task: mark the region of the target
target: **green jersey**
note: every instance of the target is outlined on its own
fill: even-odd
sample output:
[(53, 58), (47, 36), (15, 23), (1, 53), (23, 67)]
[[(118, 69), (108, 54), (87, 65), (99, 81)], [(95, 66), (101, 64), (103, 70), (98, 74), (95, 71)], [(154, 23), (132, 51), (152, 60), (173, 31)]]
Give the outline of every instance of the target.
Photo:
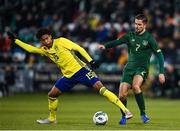
[(113, 47), (125, 43), (123, 44), (127, 44), (128, 48), (128, 61), (125, 68), (130, 69), (134, 68), (143, 67), (147, 69), (149, 69), (148, 68), (150, 64), (150, 58), (153, 52), (158, 58), (160, 67), (160, 73), (164, 73), (164, 69), (163, 64), (164, 66), (164, 59), (161, 50), (160, 50), (156, 41), (152, 35), (146, 31), (142, 34), (141, 35), (134, 32), (130, 32), (125, 34), (125, 35), (118, 39), (113, 41), (111, 41), (105, 44), (105, 48), (111, 48)]

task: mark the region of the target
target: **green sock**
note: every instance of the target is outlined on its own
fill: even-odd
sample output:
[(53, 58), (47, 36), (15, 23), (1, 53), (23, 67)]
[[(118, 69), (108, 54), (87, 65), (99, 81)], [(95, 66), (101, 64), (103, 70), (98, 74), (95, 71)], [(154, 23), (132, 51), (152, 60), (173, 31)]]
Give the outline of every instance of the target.
[(136, 101), (140, 110), (140, 115), (145, 115), (145, 105), (144, 98), (142, 92), (138, 94), (135, 94)]
[[(123, 106), (127, 107), (127, 100), (125, 99), (121, 99), (120, 97), (120, 101), (125, 105)], [(122, 110), (121, 108), (120, 110), (123, 116), (125, 116), (125, 114)]]

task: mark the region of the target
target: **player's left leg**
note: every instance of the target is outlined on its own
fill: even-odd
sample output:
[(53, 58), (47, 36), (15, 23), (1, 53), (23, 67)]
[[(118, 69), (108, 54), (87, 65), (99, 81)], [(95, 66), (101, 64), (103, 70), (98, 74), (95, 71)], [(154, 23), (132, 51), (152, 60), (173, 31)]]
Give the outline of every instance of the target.
[(141, 87), (141, 86), (143, 82), (143, 76), (141, 75), (135, 75), (133, 78), (132, 88), (135, 94), (136, 101), (138, 105), (140, 112), (141, 117), (143, 122), (145, 123), (149, 122), (150, 119), (146, 116), (145, 109), (145, 104), (143, 94), (140, 87)]
[(127, 119), (129, 119), (133, 116), (132, 115), (128, 109), (126, 108), (115, 94), (106, 89), (100, 81), (99, 79), (93, 71), (87, 68), (83, 68), (81, 71), (81, 75), (82, 73), (81, 79), (78, 79), (79, 82), (88, 86), (92, 86), (94, 88), (99, 91), (100, 94), (108, 98), (109, 101), (113, 103), (121, 109), (122, 109), (125, 114), (125, 117), (126, 115)]

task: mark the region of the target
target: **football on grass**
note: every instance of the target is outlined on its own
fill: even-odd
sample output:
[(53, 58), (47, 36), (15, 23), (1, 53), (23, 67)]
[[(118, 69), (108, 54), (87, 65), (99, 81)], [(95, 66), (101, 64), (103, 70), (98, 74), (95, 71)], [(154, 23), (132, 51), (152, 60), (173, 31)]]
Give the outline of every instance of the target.
[(95, 113), (93, 117), (93, 122), (97, 125), (105, 125), (106, 124), (108, 120), (108, 116), (107, 113), (106, 113), (102, 111), (99, 111)]

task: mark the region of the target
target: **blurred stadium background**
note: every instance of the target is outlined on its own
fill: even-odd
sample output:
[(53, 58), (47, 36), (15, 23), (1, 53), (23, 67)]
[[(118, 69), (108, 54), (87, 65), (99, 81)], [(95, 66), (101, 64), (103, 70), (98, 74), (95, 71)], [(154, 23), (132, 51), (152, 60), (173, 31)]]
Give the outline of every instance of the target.
[[(153, 118), (151, 125), (143, 126), (141, 125), (137, 126), (136, 119), (127, 129), (178, 129), (180, 124), (178, 122), (180, 117), (177, 115), (180, 113), (172, 114), (170, 112), (179, 112), (180, 84), (180, 46), (179, 42), (180, 38), (180, 0), (89, 0), (0, 0), (0, 98), (0, 111), (1, 115), (0, 125), (0, 129), (52, 129), (46, 126), (42, 127), (35, 125), (34, 120), (42, 114), (45, 118), (47, 115), (47, 104), (46, 95), (40, 92), (46, 92), (51, 89), (56, 80), (62, 76), (56, 66), (47, 59), (43, 57), (33, 54), (29, 54), (11, 42), (8, 38), (6, 32), (10, 30), (16, 33), (20, 39), (33, 45), (38, 47), (40, 44), (35, 37), (35, 33), (39, 28), (44, 27), (52, 29), (55, 38), (61, 36), (68, 38), (84, 47), (100, 66), (96, 71), (103, 82), (109, 89), (117, 93), (119, 85), (119, 81), (122, 74), (122, 70), (127, 60), (127, 47), (123, 46), (108, 50), (107, 52), (102, 52), (97, 49), (97, 45), (118, 38), (128, 31), (133, 30), (134, 26), (134, 16), (139, 13), (143, 13), (148, 16), (149, 20), (148, 29), (156, 38), (162, 50), (165, 57), (165, 71), (167, 79), (165, 85), (160, 85), (157, 78), (158, 70), (158, 66), (156, 58), (152, 55), (150, 71), (148, 79), (145, 83), (143, 88), (147, 97), (147, 106), (151, 108), (150, 113)], [(92, 93), (90, 88), (78, 85), (71, 92), (73, 95), (62, 96), (62, 100), (67, 101), (69, 105), (64, 103), (60, 111), (67, 113), (62, 113), (60, 119), (64, 119), (61, 126), (55, 126), (53, 129), (119, 129), (117, 122), (119, 118), (118, 111), (114, 111), (99, 95), (99, 97)], [(88, 124), (93, 114), (89, 114), (85, 117), (88, 111), (92, 113), (99, 110), (97, 109), (102, 109), (110, 114), (111, 118), (116, 118), (110, 120), (112, 124), (107, 128), (98, 128)], [(137, 114), (137, 108), (134, 101), (132, 102), (130, 97), (130, 109)], [(86, 95), (80, 94), (79, 97), (73, 94), (77, 91), (83, 91)], [(67, 110), (72, 108), (73, 104), (71, 100), (75, 100), (73, 112)], [(161, 98), (154, 102), (152, 98)], [(79, 125), (72, 124), (79, 120)], [(80, 112), (79, 117), (73, 115)], [(90, 108), (83, 110), (83, 106)], [(177, 100), (172, 100), (172, 98), (177, 98)], [(89, 105), (85, 104), (87, 100)], [(126, 129), (126, 127), (121, 128)]]
[[(48, 0), (44, 0), (40, 1), (36, 0), (1, 0), (0, 3), (0, 91), (1, 97), (17, 92), (31, 92), (49, 90), (57, 79), (61, 76), (55, 65), (54, 65), (47, 59), (37, 55), (27, 53), (10, 41), (7, 36), (6, 31), (10, 30), (16, 33), (20, 39), (33, 45), (38, 47), (40, 44), (35, 37), (36, 30), (42, 27), (46, 27), (52, 29), (55, 38), (61, 36), (68, 38), (84, 47), (90, 54), (100, 65), (97, 71), (97, 73), (106, 85), (113, 90), (117, 91), (121, 74), (127, 59), (127, 48), (124, 46), (108, 50), (108, 52), (100, 52), (97, 48), (97, 44), (116, 39), (128, 31), (133, 30), (134, 16), (139, 13), (143, 13), (148, 16), (149, 20), (148, 30), (154, 35), (163, 51), (165, 57), (166, 83), (162, 86), (158, 84), (157, 74), (158, 72), (157, 60), (154, 56), (152, 57), (150, 71), (148, 79), (144, 87), (148, 96), (155, 97), (164, 97), (180, 98), (180, 50), (179, 46), (180, 32), (180, 0), (130, 0), (109, 0), (105, 1), (101, 0), (60, 0), (56, 1)], [(88, 90), (80, 85), (79, 85), (77, 90)]]

